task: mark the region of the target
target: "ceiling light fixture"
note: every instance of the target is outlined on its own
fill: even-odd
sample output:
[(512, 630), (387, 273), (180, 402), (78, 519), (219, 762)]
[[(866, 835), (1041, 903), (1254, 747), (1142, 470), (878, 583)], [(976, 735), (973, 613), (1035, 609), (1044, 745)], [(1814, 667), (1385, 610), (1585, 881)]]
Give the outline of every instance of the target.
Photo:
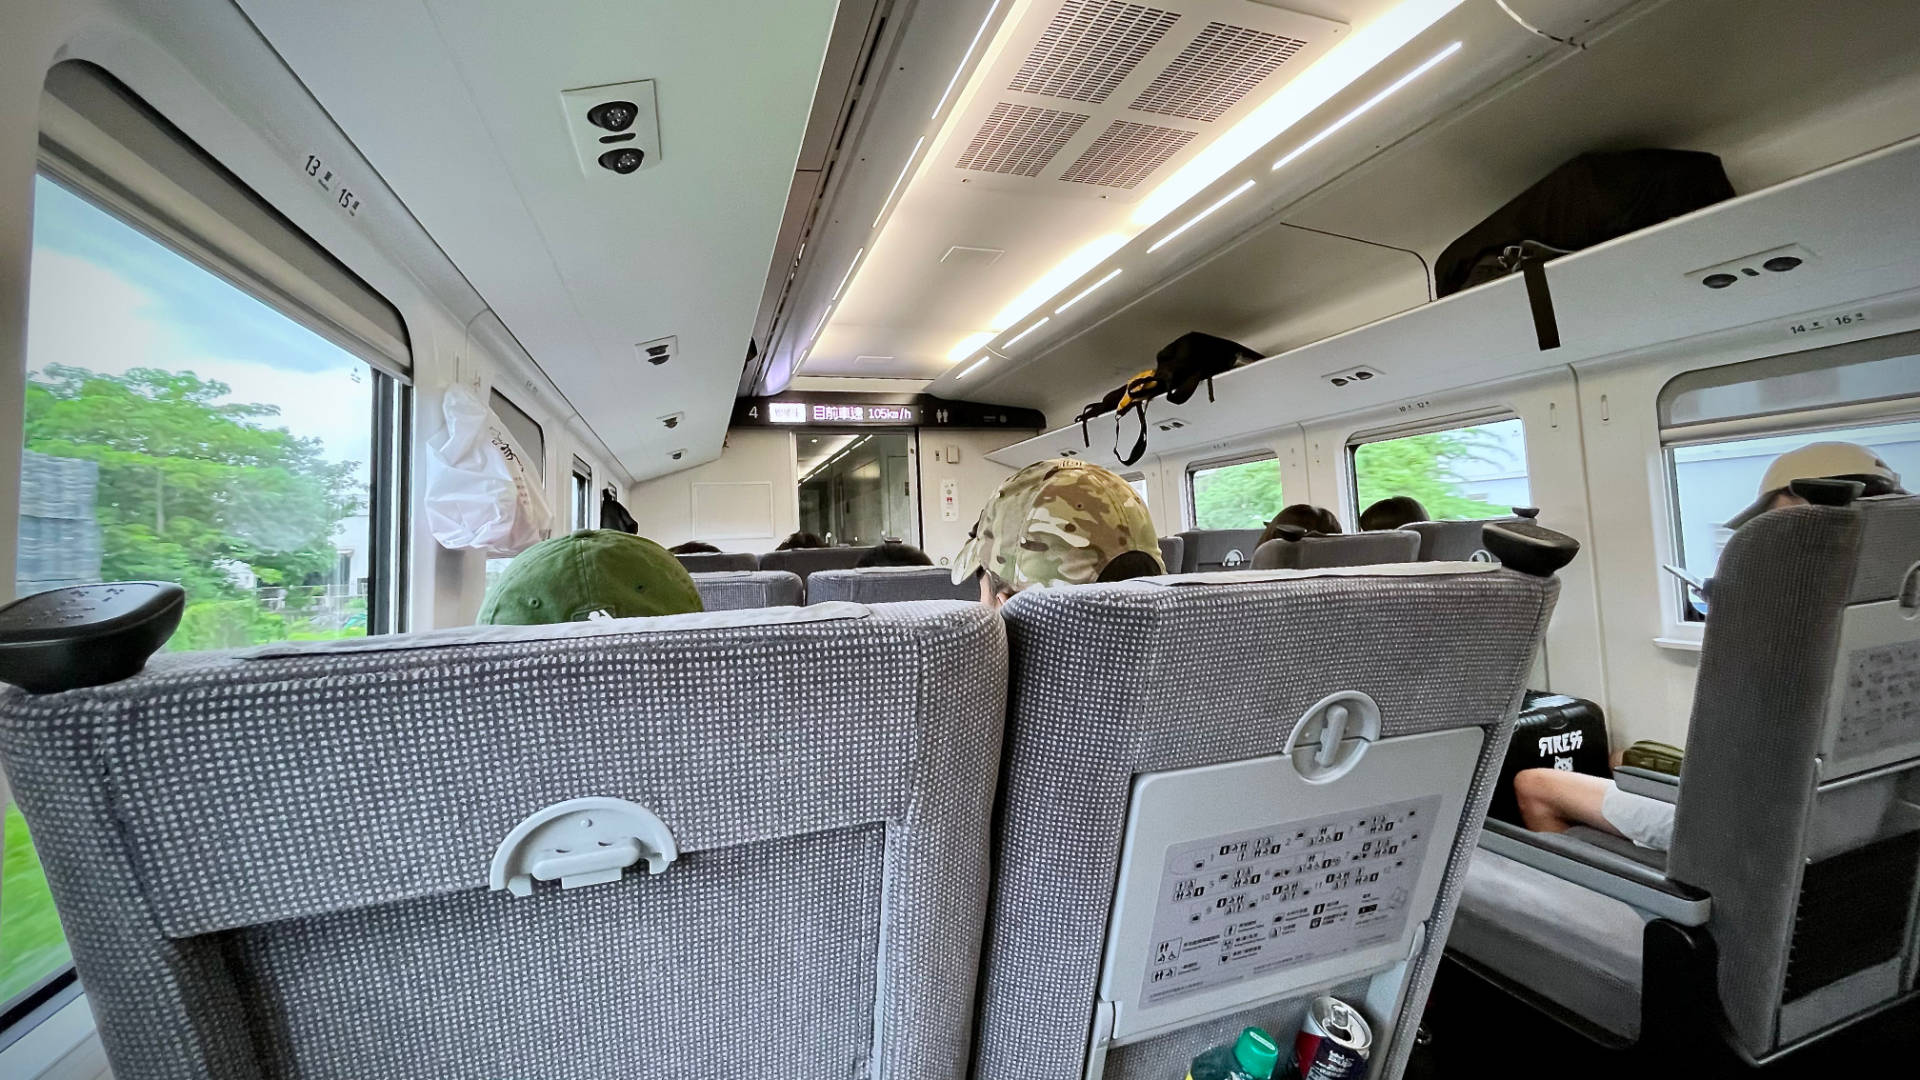
[(836, 289), (830, 298), (830, 303), (838, 300), (859, 265), (865, 250), (863, 246), (857, 252)]
[(990, 354), (982, 354), (977, 360), (955, 376), (956, 381), (965, 378), (987, 362), (990, 358)]
[(994, 1), (965, 52), (959, 65), (942, 94), (930, 119), (938, 119), (949, 97), (966, 69), (974, 51), (997, 10), (1000, 0)]
[(926, 136), (922, 135), (916, 142), (915, 146), (903, 166), (894, 184), (882, 204), (873, 222), (873, 227), (878, 227), (893, 199), (908, 176), (921, 148), (925, 141)]
[(1054, 310), (1054, 315), (1062, 314), (1092, 293), (1111, 281), (1122, 273), (1122, 269), (1116, 268)]
[(1052, 320), (1050, 315), (1040, 319), (1019, 334), (1007, 341), (1003, 347), (1003, 351), (1010, 348)]
[(1340, 42), (1209, 145), (1140, 202), (1131, 219), (1136, 226), (1147, 227), (1159, 221), (1275, 139), (1457, 7), (1464, 0), (1406, 0)]
[(993, 339), (997, 334), (993, 331), (982, 331), (968, 335), (949, 351), (948, 360), (952, 363), (958, 363)]
[(1148, 247), (1148, 253), (1156, 251), (1188, 230), (1255, 185), (1254, 180), (1247, 180), (1227, 194)]
[(1099, 237), (1069, 255), (1026, 289), (996, 315), (992, 324), (997, 333), (1016, 323), (1096, 267), (1108, 257), (1126, 245), (1131, 237), (1121, 233), (1111, 233)]
[(1275, 162), (1272, 169), (1277, 171), (1381, 102), (1462, 48), (1462, 42), (1456, 41), (1357, 107), (1310, 138)]

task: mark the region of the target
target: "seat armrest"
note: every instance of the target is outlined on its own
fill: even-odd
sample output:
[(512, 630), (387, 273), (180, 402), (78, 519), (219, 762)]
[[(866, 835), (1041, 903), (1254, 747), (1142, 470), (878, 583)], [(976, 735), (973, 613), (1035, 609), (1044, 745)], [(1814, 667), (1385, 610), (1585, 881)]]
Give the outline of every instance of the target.
[(1680, 780), (1677, 776), (1632, 766), (1620, 766), (1613, 769), (1615, 783), (1621, 790), (1671, 804), (1677, 801)]
[(1506, 822), (1488, 819), (1479, 839), (1481, 847), (1620, 901), (1632, 907), (1687, 927), (1705, 925), (1711, 912), (1711, 902), (1705, 892), (1674, 882), (1646, 865), (1561, 834), (1533, 832)]

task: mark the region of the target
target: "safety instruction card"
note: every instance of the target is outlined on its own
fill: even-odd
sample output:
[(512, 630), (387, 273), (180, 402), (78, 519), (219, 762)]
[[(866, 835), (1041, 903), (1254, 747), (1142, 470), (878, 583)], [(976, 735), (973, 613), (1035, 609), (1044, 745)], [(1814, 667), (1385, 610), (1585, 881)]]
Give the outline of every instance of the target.
[(1155, 910), (1151, 961), (1140, 998), (1149, 1006), (1183, 995), (1393, 941), (1403, 934), (1441, 800), (1439, 794), (1172, 845), (1168, 849)]

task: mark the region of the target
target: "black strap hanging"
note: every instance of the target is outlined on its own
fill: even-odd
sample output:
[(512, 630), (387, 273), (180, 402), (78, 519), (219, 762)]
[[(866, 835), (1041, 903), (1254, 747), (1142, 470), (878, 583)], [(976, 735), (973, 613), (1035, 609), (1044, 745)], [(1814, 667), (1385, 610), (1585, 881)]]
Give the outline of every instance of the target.
[(1523, 275), (1539, 348), (1544, 351), (1560, 347), (1561, 341), (1544, 266), (1547, 261), (1567, 252), (1542, 243), (1529, 240), (1505, 249), (1501, 262), (1510, 267), (1517, 266)]

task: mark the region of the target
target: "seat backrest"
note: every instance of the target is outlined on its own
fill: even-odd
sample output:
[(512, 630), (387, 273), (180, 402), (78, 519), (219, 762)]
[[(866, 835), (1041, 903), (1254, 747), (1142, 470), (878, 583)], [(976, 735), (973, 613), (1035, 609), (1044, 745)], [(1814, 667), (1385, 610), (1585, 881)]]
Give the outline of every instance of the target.
[(1178, 535), (1159, 536), (1158, 543), (1163, 567), (1167, 573), (1183, 573), (1183, 558), (1185, 543), (1183, 536)]
[(689, 573), (736, 571), (751, 571), (759, 568), (759, 556), (749, 553), (720, 552), (681, 554), (675, 556)]
[[(1363, 1012), (1374, 1026), (1375, 1078), (1400, 1074), (1525, 680), (1559, 585), (1488, 564), (1414, 564), (1382, 570), (1250, 571), (1021, 592), (1004, 607), (1013, 666), (975, 1078), (1163, 1080), (1202, 1050), (1254, 1022), (1289, 1042), (1311, 997), (1330, 991)], [(1320, 722), (1336, 704), (1347, 710), (1345, 737), (1328, 744), (1337, 777), (1319, 773)], [(1298, 730), (1297, 755), (1279, 756)]]
[(1182, 541), (1182, 556), (1181, 573), (1209, 572), (1224, 569), (1248, 569), (1263, 529), (1227, 529), (1223, 530), (1191, 530), (1176, 534)]
[(155, 658), (144, 673), (115, 684), (43, 696), (0, 690), (0, 754), (31, 829), (117, 1079), (320, 1076), (565, 1078), (710, 1075), (717, 1060), (741, 1076), (963, 1078), (970, 1040), (1004, 699), (1004, 628), (983, 605), (943, 602), (868, 608), (850, 605), (460, 631)]
[(842, 546), (835, 547), (794, 549), (764, 553), (759, 556), (759, 568), (765, 570), (784, 570), (797, 574), (804, 584), (812, 573), (823, 570), (853, 569), (872, 548), (864, 547)]
[(1418, 534), (1420, 538), (1417, 559), (1421, 561), (1463, 561), (1475, 559), (1486, 560), (1493, 558), (1483, 550), (1482, 529), (1489, 521), (1513, 521), (1519, 519), (1512, 517), (1455, 521), (1431, 521), (1411, 523), (1403, 527)]
[(706, 572), (691, 574), (706, 611), (722, 611), (800, 605), (804, 594), (801, 580), (789, 571), (740, 571)]
[(1256, 550), (1252, 564), (1254, 569), (1306, 569), (1410, 562), (1416, 559), (1420, 543), (1419, 534), (1402, 530), (1384, 530), (1338, 535), (1314, 535), (1295, 540), (1281, 538), (1268, 541)]
[(840, 601), (875, 603), (915, 600), (948, 599), (979, 601), (980, 587), (971, 577), (956, 586), (947, 567), (872, 567), (847, 570), (821, 570), (812, 575), (807, 582), (807, 598), (809, 603)]
[(1912, 916), (1920, 875), (1920, 496), (1885, 496), (1843, 506), (1802, 506), (1763, 513), (1736, 531), (1725, 548), (1714, 577), (1681, 778), (1669, 870), (1674, 879), (1710, 892), (1722, 1006), (1741, 1049), (1754, 1057), (1780, 1049), (1854, 1018), (1914, 984), (1920, 941)]

